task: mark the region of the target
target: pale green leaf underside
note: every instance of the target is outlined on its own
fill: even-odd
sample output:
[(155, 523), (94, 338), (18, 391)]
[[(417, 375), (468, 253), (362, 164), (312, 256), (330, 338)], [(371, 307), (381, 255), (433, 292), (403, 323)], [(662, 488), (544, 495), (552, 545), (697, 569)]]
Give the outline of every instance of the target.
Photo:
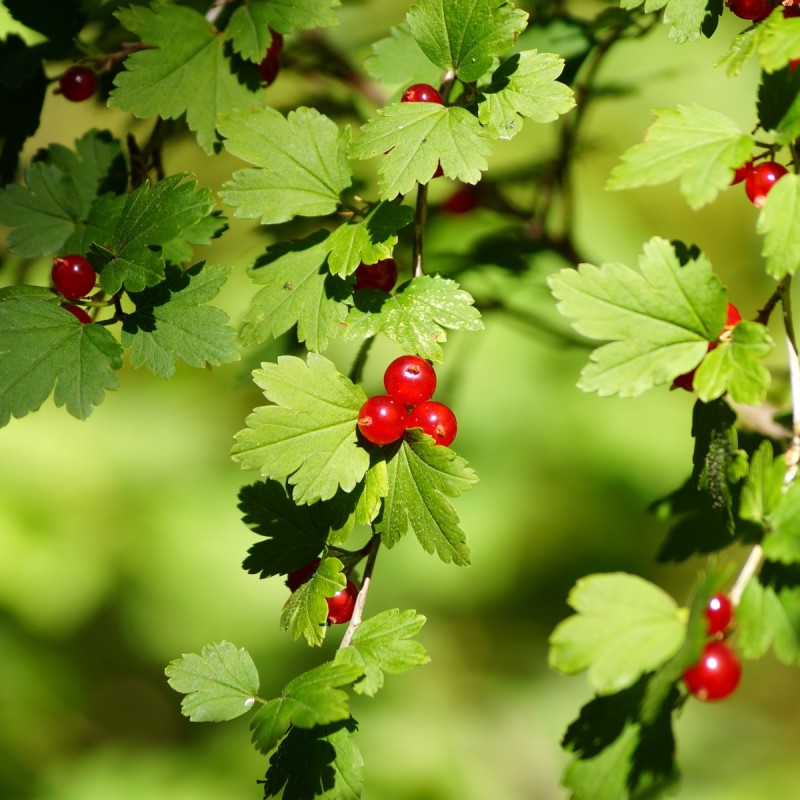
[(737, 645), (744, 658), (755, 659), (761, 658), (772, 645), (777, 659), (786, 664), (800, 664), (800, 587), (784, 587), (778, 590), (771, 586), (763, 586), (757, 578), (751, 580), (746, 587), (737, 610)]
[(764, 236), (762, 253), (766, 261), (767, 270), (774, 278), (779, 279), (795, 272), (800, 264), (800, 176), (789, 172), (779, 179), (770, 190), (761, 209), (757, 223), (757, 232)]
[(784, 18), (781, 8), (777, 8), (770, 16), (759, 25), (758, 47), (759, 63), (762, 69), (771, 73), (783, 68), (795, 59), (800, 58), (800, 18)]

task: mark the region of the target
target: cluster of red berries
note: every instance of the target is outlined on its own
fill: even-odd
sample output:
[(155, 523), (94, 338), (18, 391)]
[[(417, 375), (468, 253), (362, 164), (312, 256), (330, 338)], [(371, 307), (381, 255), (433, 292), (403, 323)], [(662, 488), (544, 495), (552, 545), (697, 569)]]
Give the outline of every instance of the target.
[(59, 77), (59, 92), (68, 100), (75, 102), (83, 101), (91, 97), (97, 89), (97, 76), (94, 71), (87, 67), (79, 65), (72, 65)]
[(767, 161), (754, 165), (751, 160), (735, 170), (731, 185), (735, 185), (744, 181), (746, 194), (752, 203), (759, 208), (763, 206), (769, 192), (778, 180), (788, 172), (787, 168), (774, 161)]
[[(331, 597), (326, 598), (328, 609), (327, 623), (330, 625), (348, 622), (352, 617), (359, 589), (351, 580), (347, 579), (346, 586)], [(288, 574), (286, 584), (293, 593), (303, 584), (312, 578), (320, 563), (320, 558), (315, 558), (302, 567)]]
[(730, 599), (726, 594), (717, 593), (710, 599), (705, 611), (707, 630), (710, 640), (706, 645), (699, 661), (684, 672), (683, 679), (689, 693), (698, 699), (704, 701), (720, 700), (730, 695), (738, 686), (741, 676), (741, 665), (734, 651), (724, 638), (731, 625), (733, 618), (733, 607)]
[(391, 444), (401, 438), (407, 429), (420, 428), (434, 439), (437, 445), (450, 446), (457, 433), (456, 417), (448, 406), (430, 399), (435, 391), (437, 380), (432, 366), (422, 358), (412, 355), (404, 355), (394, 360), (387, 368), (384, 375), (384, 385), (388, 394), (370, 397), (361, 407), (358, 417), (358, 429), (367, 441), (379, 445)]
[[(69, 254), (54, 259), (51, 273), (51, 277), (55, 290), (68, 300), (77, 300), (85, 296), (94, 288), (96, 280), (96, 271), (84, 256), (77, 254)], [(86, 324), (91, 323), (91, 318), (83, 308), (70, 304), (64, 304), (64, 308), (75, 316), (81, 323)]]
[(259, 65), (259, 71), (266, 86), (270, 86), (275, 80), (280, 70), (280, 57), (283, 46), (283, 36), (270, 28), (270, 32), (272, 37), (270, 44), (263, 59)]
[[(737, 307), (729, 302), (727, 306), (726, 319), (724, 328), (715, 341), (708, 343), (708, 352), (714, 350), (723, 339), (730, 338), (732, 330), (742, 319), (741, 315)], [(671, 389), (681, 388), (691, 392), (694, 389), (693, 384), (696, 368), (686, 373), (684, 373), (675, 378), (671, 386)]]

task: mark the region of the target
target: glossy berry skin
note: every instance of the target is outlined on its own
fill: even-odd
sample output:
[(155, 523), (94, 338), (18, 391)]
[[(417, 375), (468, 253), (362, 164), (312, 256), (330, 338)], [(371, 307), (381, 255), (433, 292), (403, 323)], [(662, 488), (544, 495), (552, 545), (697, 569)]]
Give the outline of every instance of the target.
[(727, 0), (726, 5), (735, 15), (741, 19), (752, 21), (759, 21), (765, 19), (775, 7), (776, 3), (769, 0)]
[(385, 445), (397, 441), (404, 433), (406, 425), (406, 412), (404, 406), (387, 395), (379, 395), (370, 398), (362, 405), (358, 417), (358, 428), (366, 440), (374, 444)]
[(94, 286), (96, 281), (96, 272), (86, 258), (78, 254), (70, 254), (62, 257), (58, 257), (53, 260), (53, 266), (51, 272), (51, 277), (55, 288), (60, 294), (69, 299), (78, 299), (88, 294)]
[(397, 280), (398, 272), (395, 260), (388, 258), (369, 265), (361, 263), (354, 273), (355, 277), (354, 291), (360, 291), (366, 289), (376, 289), (381, 291), (388, 292), (395, 286)]
[(406, 426), (408, 429), (415, 428), (421, 428), (423, 432), (433, 437), (437, 445), (449, 446), (455, 438), (457, 433), (457, 420), (451, 409), (444, 404), (434, 401), (426, 401), (414, 407), (408, 415)]
[(753, 166), (748, 173), (745, 180), (745, 190), (748, 197), (757, 208), (763, 206), (767, 195), (777, 181), (789, 171), (782, 165), (772, 161), (768, 161)]
[(401, 98), (401, 102), (421, 102), (434, 103), (443, 105), (443, 100), (439, 92), (433, 86), (423, 83), (419, 83), (408, 87), (404, 92)]
[(292, 592), (296, 591), (299, 587), (313, 576), (319, 566), (320, 562), (320, 558), (315, 558), (303, 566), (289, 573), (287, 576), (286, 584)]
[(713, 636), (724, 633), (730, 625), (733, 617), (733, 607), (730, 599), (726, 594), (718, 593), (711, 597), (707, 605), (705, 612), (707, 623), (707, 630), (708, 634)]
[(332, 597), (326, 598), (328, 606), (328, 614), (327, 621), (329, 625), (349, 622), (352, 617), (359, 590), (353, 582), (348, 579), (345, 588), (336, 593)]
[(95, 93), (97, 86), (97, 75), (90, 69), (81, 65), (76, 65), (67, 69), (59, 78), (59, 88), (61, 93), (67, 99), (73, 102), (78, 102), (83, 101), (89, 98)]
[(735, 170), (733, 178), (731, 181), (731, 185), (735, 185), (745, 180), (753, 166), (752, 161), (749, 161)]
[(437, 381), (434, 369), (426, 360), (414, 355), (405, 355), (397, 358), (387, 367), (384, 376), (384, 385), (388, 394), (393, 400), (406, 406), (414, 406), (427, 400), (432, 396), (435, 390)]
[(723, 699), (730, 695), (738, 686), (741, 676), (741, 665), (735, 653), (725, 641), (712, 641), (706, 645), (699, 662), (686, 670), (682, 676), (688, 692), (701, 701), (714, 701)]
[(64, 305), (63, 308), (74, 316), (83, 324), (88, 324), (92, 322), (91, 318), (87, 312), (83, 308), (72, 305)]
[(270, 44), (263, 59), (259, 65), (259, 71), (267, 87), (275, 81), (280, 70), (280, 56), (283, 45), (283, 35), (270, 29), (272, 36)]

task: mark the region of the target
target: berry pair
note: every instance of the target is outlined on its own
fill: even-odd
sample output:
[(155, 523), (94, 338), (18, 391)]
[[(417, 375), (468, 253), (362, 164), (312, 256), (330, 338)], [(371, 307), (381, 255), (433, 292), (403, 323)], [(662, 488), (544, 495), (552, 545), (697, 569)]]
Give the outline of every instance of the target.
[(361, 407), (358, 418), (358, 428), (366, 440), (374, 444), (383, 445), (391, 444), (402, 437), (407, 428), (420, 428), (440, 445), (449, 446), (456, 436), (457, 424), (455, 415), (446, 405), (430, 400), (436, 388), (436, 376), (432, 366), (422, 358), (412, 355), (405, 355), (394, 360), (387, 368), (384, 375), (384, 385), (388, 394), (371, 397)]
[[(349, 622), (352, 617), (359, 589), (351, 580), (347, 579), (346, 587), (330, 597), (326, 598), (328, 609), (327, 623), (331, 625)], [(312, 578), (320, 563), (320, 559), (316, 558), (305, 565), (287, 575), (287, 585), (292, 592), (296, 591), (300, 586)]]
[[(55, 289), (64, 297), (69, 300), (76, 300), (85, 296), (94, 288), (96, 280), (96, 272), (87, 259), (80, 254), (70, 254), (54, 259), (51, 276)], [(69, 303), (63, 307), (75, 316), (81, 323), (86, 324), (90, 323), (91, 319), (85, 310)]]
[(683, 679), (689, 693), (698, 699), (704, 701), (720, 700), (730, 695), (738, 686), (741, 676), (741, 665), (735, 653), (724, 637), (731, 624), (733, 617), (733, 607), (728, 595), (718, 593), (711, 598), (705, 610), (708, 634), (712, 639), (706, 645), (699, 661), (684, 672)]
[(755, 165), (750, 160), (735, 171), (731, 186), (744, 181), (746, 195), (755, 206), (759, 208), (764, 205), (768, 193), (779, 179), (789, 172), (783, 165), (773, 161), (768, 161)]

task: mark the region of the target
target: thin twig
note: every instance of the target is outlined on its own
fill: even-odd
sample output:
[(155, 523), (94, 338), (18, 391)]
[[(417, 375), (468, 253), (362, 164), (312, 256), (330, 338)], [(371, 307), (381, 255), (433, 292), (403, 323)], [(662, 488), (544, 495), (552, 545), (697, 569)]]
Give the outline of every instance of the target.
[(749, 582), (755, 575), (761, 566), (764, 556), (763, 549), (760, 544), (754, 546), (749, 555), (732, 588), (729, 593), (729, 599), (734, 607), (738, 606), (745, 588)]
[(214, 0), (213, 4), (205, 14), (205, 18), (210, 24), (215, 25), (225, 6), (229, 4), (232, 0)]
[(414, 278), (424, 276), (423, 255), (423, 247), (424, 231), (427, 215), (427, 184), (417, 184), (417, 190), (416, 205), (414, 221), (414, 240), (412, 260), (412, 274)]
[(363, 610), (368, 594), (375, 562), (381, 543), (380, 535), (374, 533), (369, 545), (369, 550), (363, 576), (362, 583), (359, 593), (356, 599), (352, 617), (338, 649), (342, 649), (350, 645), (353, 637), (362, 620)]

